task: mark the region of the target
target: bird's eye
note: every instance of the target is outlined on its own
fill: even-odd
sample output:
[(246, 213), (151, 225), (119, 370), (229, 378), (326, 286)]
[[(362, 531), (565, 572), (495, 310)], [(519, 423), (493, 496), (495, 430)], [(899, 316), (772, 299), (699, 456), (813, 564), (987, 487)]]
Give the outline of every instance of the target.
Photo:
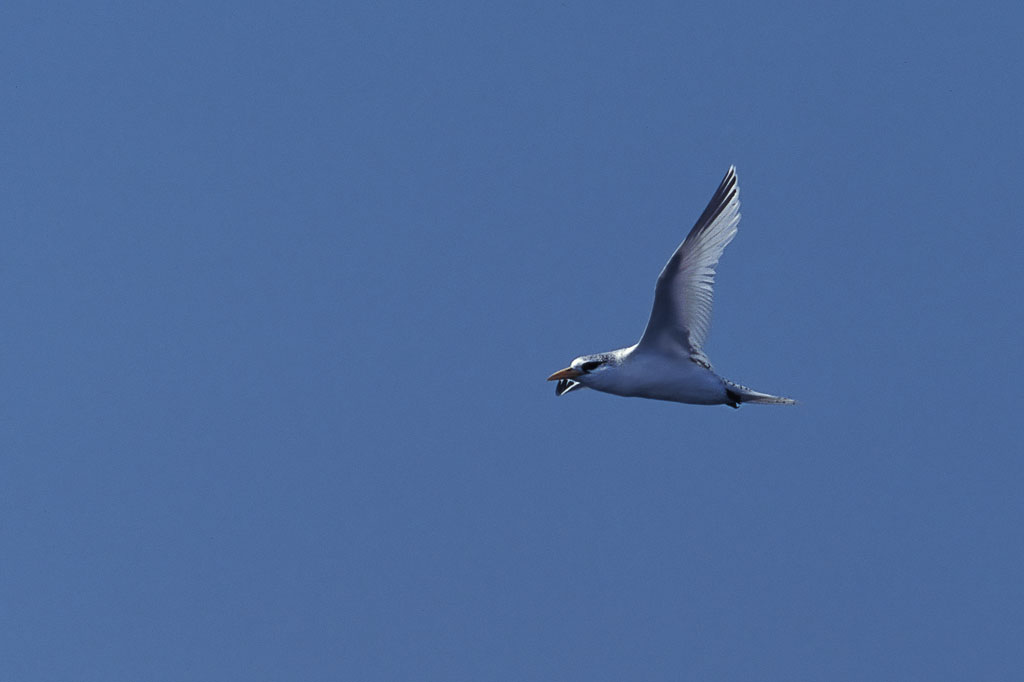
[(604, 364), (603, 361), (590, 361), (582, 364), (581, 369), (585, 372), (589, 372)]

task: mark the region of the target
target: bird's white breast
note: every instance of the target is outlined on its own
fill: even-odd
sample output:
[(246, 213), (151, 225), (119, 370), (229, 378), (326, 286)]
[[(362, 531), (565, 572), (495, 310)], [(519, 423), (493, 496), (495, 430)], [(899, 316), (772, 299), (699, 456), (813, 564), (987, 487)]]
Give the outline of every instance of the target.
[(583, 383), (592, 389), (617, 395), (631, 397), (641, 397), (695, 404), (720, 404), (728, 401), (721, 379), (713, 372), (685, 358), (664, 355), (659, 353), (631, 351), (625, 354), (620, 364), (586, 376)]

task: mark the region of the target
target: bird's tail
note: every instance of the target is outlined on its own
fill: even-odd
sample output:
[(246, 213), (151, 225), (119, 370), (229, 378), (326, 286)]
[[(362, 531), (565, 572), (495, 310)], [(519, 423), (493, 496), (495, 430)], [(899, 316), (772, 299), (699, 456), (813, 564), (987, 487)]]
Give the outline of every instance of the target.
[(727, 394), (735, 407), (743, 403), (768, 404), (791, 405), (796, 404), (796, 400), (755, 391), (749, 388), (723, 378), (722, 380), (725, 385)]

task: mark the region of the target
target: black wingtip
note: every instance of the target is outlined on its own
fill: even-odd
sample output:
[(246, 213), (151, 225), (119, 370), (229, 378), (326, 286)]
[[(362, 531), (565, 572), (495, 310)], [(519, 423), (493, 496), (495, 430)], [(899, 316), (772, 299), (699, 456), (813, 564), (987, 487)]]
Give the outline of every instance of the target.
[(579, 383), (570, 379), (559, 379), (555, 387), (555, 395), (559, 397), (571, 391), (579, 386)]

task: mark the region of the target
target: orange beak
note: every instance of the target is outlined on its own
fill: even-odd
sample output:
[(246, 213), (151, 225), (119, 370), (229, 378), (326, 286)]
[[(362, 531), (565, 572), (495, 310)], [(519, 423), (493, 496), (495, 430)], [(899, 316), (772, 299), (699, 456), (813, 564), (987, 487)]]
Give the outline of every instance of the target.
[(556, 372), (547, 378), (547, 381), (570, 379), (580, 376), (583, 372), (570, 367)]

